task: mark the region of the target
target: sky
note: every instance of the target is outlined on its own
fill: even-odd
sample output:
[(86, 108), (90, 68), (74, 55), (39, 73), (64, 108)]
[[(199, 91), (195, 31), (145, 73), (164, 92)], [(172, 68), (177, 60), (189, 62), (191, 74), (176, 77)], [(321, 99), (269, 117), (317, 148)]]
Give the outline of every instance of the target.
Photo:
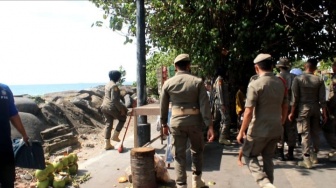
[(80, 1), (7, 1), (0, 1), (0, 82), (9, 85), (46, 84), (81, 83), (104, 83), (108, 81), (108, 72), (111, 70), (118, 70), (121, 64), (126, 71), (126, 81), (133, 83), (136, 79), (136, 44), (128, 44), (124, 45), (125, 38), (120, 33), (114, 32), (106, 26), (100, 27), (91, 27), (92, 23), (99, 20), (103, 20), (103, 11), (96, 7), (93, 3), (84, 0)]

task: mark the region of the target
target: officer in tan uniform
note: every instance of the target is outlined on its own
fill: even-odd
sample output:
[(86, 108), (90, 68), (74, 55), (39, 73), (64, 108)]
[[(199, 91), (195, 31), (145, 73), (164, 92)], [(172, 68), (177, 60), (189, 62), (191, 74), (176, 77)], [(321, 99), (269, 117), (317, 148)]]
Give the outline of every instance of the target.
[[(320, 108), (322, 108), (323, 116), (323, 121), (326, 122), (327, 120), (326, 105), (326, 91), (325, 87), (324, 82), (319, 76), (313, 75), (317, 68), (317, 63), (318, 63), (316, 59), (308, 59), (305, 65), (305, 73), (299, 76), (295, 77), (292, 86), (291, 108), (291, 112), (288, 117), (290, 121), (294, 120), (294, 115), (297, 108), (298, 113), (297, 126), (298, 133), (301, 134), (302, 140), (302, 145), (303, 161), (298, 162), (298, 165), (307, 168), (312, 168), (312, 164), (318, 163), (317, 154), (319, 150), (320, 142), (319, 133), (321, 129), (320, 124)], [(313, 143), (314, 148), (311, 151), (311, 143)]]
[[(252, 175), (260, 187), (265, 188), (274, 188), (273, 182), (274, 178), (273, 174), (274, 166), (272, 159), (273, 158), (277, 143), (280, 139), (283, 133), (283, 124), (287, 118), (288, 104), (285, 86), (283, 82), (273, 74), (273, 63), (270, 54), (259, 54), (254, 60), (255, 68), (258, 78), (250, 83), (247, 90), (247, 96), (242, 126), (237, 137), (238, 144), (244, 143), (242, 150), (245, 161)], [(257, 158), (260, 154), (263, 159), (263, 167), (261, 167)], [(246, 139), (244, 139), (246, 129), (247, 131)]]
[(332, 63), (332, 67), (333, 73), (331, 77), (331, 82), (329, 88), (329, 94), (327, 104), (329, 115), (329, 123), (325, 125), (323, 131), (325, 138), (330, 146), (330, 147), (334, 150), (329, 153), (329, 160), (332, 161), (336, 161), (336, 133), (335, 135), (336, 127), (336, 94), (335, 96), (336, 90), (336, 61)]
[(125, 105), (121, 102), (120, 97), (120, 91), (117, 84), (116, 83), (120, 80), (121, 76), (120, 72), (116, 70), (113, 70), (109, 72), (109, 76), (110, 80), (105, 86), (105, 94), (101, 108), (105, 118), (106, 127), (105, 130), (105, 150), (114, 149), (114, 146), (110, 144), (111, 132), (113, 128), (113, 120), (116, 119), (118, 120), (118, 123), (114, 132), (112, 138), (113, 141), (120, 142), (119, 136), (120, 132), (124, 125), (125, 124), (127, 112), (128, 110)]
[[(278, 159), (282, 161), (286, 160), (294, 160), (294, 156), (293, 154), (296, 143), (297, 133), (296, 126), (295, 122), (288, 121), (288, 117), (284, 125), (284, 132), (283, 136), (281, 140), (278, 144), (277, 150), (278, 154)], [(285, 81), (287, 89), (287, 93), (291, 94), (291, 86), (294, 79), (295, 75), (289, 72), (290, 70), (290, 63), (288, 59), (286, 58), (280, 58), (278, 63), (276, 65), (277, 68), (280, 69), (280, 72), (277, 76), (282, 78)], [(287, 152), (286, 157), (285, 159), (284, 150), (284, 143), (286, 142), (288, 146), (288, 154)], [(288, 95), (288, 99), (290, 102), (291, 95)], [(290, 113), (290, 108), (289, 111)]]
[(215, 81), (214, 86), (214, 108), (213, 115), (215, 123), (219, 121), (220, 122), (219, 141), (220, 144), (229, 145), (231, 144), (230, 139), (230, 127), (231, 121), (229, 107), (229, 100), (228, 102), (229, 97), (228, 88), (228, 84), (224, 82), (223, 77), (219, 75), (222, 74), (218, 72), (217, 75), (218, 75)]
[(178, 188), (187, 188), (186, 159), (187, 143), (189, 139), (192, 159), (192, 187), (194, 188), (205, 187), (205, 182), (201, 178), (202, 174), (203, 162), (204, 140), (202, 131), (205, 125), (208, 127), (208, 132), (207, 136), (209, 141), (213, 141), (214, 136), (210, 109), (209, 100), (204, 84), (201, 79), (190, 74), (190, 64), (191, 62), (188, 54), (179, 54), (174, 61), (175, 67), (177, 71), (175, 75), (164, 83), (160, 97), (161, 119), (164, 134), (168, 133), (167, 119), (168, 117), (169, 104), (171, 101), (172, 115), (170, 121), (170, 132), (172, 136), (172, 151), (175, 161), (176, 182)]

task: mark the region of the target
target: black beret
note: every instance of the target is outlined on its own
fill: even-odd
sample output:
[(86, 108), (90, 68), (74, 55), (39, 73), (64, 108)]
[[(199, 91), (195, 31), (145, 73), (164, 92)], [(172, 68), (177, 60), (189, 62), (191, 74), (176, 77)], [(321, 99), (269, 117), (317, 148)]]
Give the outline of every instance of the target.
[(109, 76), (110, 80), (114, 80), (112, 81), (116, 82), (120, 79), (121, 75), (121, 73), (117, 70), (112, 70), (109, 72)]

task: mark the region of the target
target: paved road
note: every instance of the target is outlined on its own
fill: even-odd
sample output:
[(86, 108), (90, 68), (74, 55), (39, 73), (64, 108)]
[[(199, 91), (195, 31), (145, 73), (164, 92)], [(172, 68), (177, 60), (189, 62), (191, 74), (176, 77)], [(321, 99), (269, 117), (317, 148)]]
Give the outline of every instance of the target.
[[(246, 166), (240, 167), (237, 164), (237, 158), (239, 145), (235, 144), (229, 147), (224, 146), (217, 143), (208, 143), (205, 148), (203, 177), (207, 182), (211, 181), (217, 183), (209, 188), (215, 187), (222, 188), (256, 188), (258, 187)], [(321, 151), (318, 156), (320, 161), (314, 168), (309, 170), (298, 167), (295, 162), (281, 162), (274, 159), (275, 167), (275, 186), (279, 188), (313, 188), (336, 187), (336, 163), (329, 162), (327, 158), (328, 147), (322, 139), (324, 144)], [(130, 183), (118, 183), (118, 177), (125, 175), (125, 169), (130, 166), (130, 150), (133, 145), (134, 138), (131, 128), (124, 145), (125, 148), (123, 153), (120, 153), (116, 150), (104, 151), (103, 149), (99, 156), (79, 164), (79, 175), (90, 173), (92, 178), (88, 181), (80, 186), (82, 188), (97, 188), (130, 187)], [(150, 145), (155, 148), (156, 153), (162, 156), (165, 155), (166, 142), (162, 145), (159, 139)], [(174, 165), (172, 163), (168, 170), (169, 174), (172, 179), (176, 177), (173, 169)], [(191, 186), (191, 178), (190, 161), (189, 159), (188, 172), (188, 182)], [(152, 138), (160, 133), (156, 131), (152, 121)], [(296, 157), (300, 157), (300, 148), (296, 148)]]

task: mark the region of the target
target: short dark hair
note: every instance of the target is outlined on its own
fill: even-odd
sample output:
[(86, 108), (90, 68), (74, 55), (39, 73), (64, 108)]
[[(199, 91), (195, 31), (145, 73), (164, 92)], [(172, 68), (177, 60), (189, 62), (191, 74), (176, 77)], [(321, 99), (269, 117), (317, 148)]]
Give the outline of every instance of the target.
[(290, 68), (289, 67), (281, 66), (280, 65), (279, 69), (287, 70), (287, 72)]
[(273, 67), (273, 63), (272, 60), (268, 59), (261, 61), (257, 63), (257, 64), (261, 70), (268, 71), (272, 71)]
[(307, 65), (308, 63), (311, 68), (316, 68), (318, 63), (317, 59), (313, 58), (307, 60)]
[(180, 62), (176, 62), (175, 64), (180, 70), (184, 70), (184, 72), (187, 68), (187, 66), (192, 62), (188, 61), (178, 61)]
[(109, 76), (110, 80), (111, 80), (115, 82), (117, 82), (121, 77), (121, 73), (119, 71), (115, 70), (111, 70), (109, 73)]

